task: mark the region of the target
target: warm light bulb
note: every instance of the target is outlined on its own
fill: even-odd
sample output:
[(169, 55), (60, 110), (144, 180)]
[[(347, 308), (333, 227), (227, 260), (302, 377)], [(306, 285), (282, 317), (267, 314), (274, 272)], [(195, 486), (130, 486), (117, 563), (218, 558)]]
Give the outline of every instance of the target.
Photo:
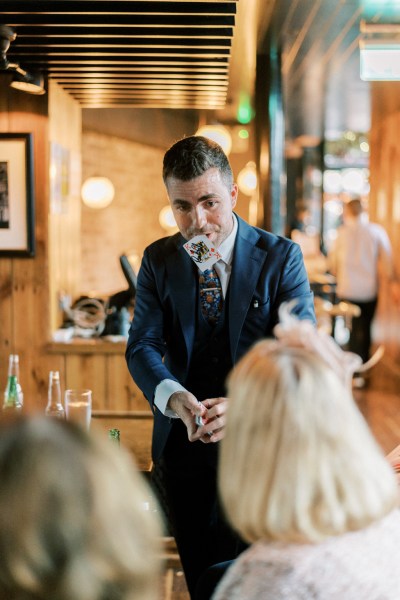
[(81, 193), (84, 204), (91, 208), (99, 209), (109, 206), (113, 200), (115, 191), (112, 183), (107, 177), (89, 177), (84, 183), (82, 187)]
[(252, 196), (257, 188), (257, 175), (256, 166), (254, 162), (250, 162), (239, 172), (238, 176), (237, 181), (240, 191), (246, 195)]
[(177, 229), (177, 225), (171, 206), (167, 205), (160, 210), (159, 217), (159, 222), (163, 229), (169, 233)]
[(200, 136), (207, 137), (221, 146), (226, 155), (230, 154), (232, 147), (232, 139), (230, 133), (227, 128), (219, 124), (214, 125), (206, 125), (199, 128), (195, 135)]

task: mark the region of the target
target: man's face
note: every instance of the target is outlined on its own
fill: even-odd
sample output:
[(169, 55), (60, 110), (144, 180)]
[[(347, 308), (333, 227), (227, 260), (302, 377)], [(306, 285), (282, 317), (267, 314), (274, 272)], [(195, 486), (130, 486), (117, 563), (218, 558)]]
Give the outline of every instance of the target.
[(211, 168), (201, 175), (189, 181), (183, 181), (170, 176), (167, 180), (166, 186), (174, 216), (178, 227), (184, 238), (188, 240), (197, 235), (206, 235), (213, 244), (218, 248), (231, 232), (233, 227), (232, 211), (236, 203), (237, 197), (237, 185), (233, 183), (230, 188), (223, 180), (218, 168)]

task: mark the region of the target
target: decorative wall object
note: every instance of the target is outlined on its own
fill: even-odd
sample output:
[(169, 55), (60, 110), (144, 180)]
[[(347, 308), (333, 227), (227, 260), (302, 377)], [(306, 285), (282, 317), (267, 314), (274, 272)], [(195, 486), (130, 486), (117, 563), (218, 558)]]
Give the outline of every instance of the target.
[(32, 143), (32, 133), (0, 133), (0, 256), (17, 257), (33, 257), (35, 250), (34, 221), (33, 158)]
[(50, 142), (50, 210), (51, 214), (68, 214), (68, 203), (70, 192), (70, 163), (71, 159), (69, 149), (65, 148), (58, 143)]
[(114, 198), (115, 192), (114, 186), (110, 179), (106, 177), (99, 177), (90, 177), (83, 183), (81, 192), (82, 200), (86, 206), (96, 209), (100, 209), (108, 207)]

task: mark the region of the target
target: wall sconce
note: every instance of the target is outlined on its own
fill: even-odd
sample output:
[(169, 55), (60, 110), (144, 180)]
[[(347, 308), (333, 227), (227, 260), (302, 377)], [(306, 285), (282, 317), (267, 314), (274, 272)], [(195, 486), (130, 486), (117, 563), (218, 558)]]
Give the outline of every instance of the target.
[(160, 210), (159, 217), (159, 222), (161, 226), (168, 234), (172, 234), (178, 230), (174, 215), (171, 206), (167, 205)]
[(9, 86), (32, 94), (40, 95), (45, 94), (44, 79), (42, 74), (35, 72), (27, 72), (17, 63), (10, 63), (7, 58), (7, 52), (11, 42), (16, 39), (16, 33), (9, 27), (5, 25), (0, 25), (0, 47), (1, 51), (0, 64), (0, 71), (9, 71), (14, 72), (13, 78)]
[(114, 197), (115, 191), (112, 183), (107, 177), (90, 177), (82, 184), (81, 193), (82, 199), (85, 205), (91, 208), (98, 209), (104, 208), (110, 205)]
[(29, 93), (38, 95), (42, 95), (46, 93), (44, 86), (44, 78), (42, 74), (37, 72), (25, 72), (25, 74), (22, 74), (22, 69), (19, 69), (19, 71), (14, 73), (13, 78), (10, 84), (10, 87)]
[(238, 186), (241, 192), (248, 196), (252, 196), (257, 188), (258, 180), (257, 175), (256, 166), (254, 162), (250, 161), (246, 165), (239, 173), (237, 179)]
[(16, 36), (15, 32), (9, 27), (5, 25), (0, 25), (0, 49), (1, 53), (0, 64), (0, 70), (6, 70), (13, 67), (15, 65), (10, 64), (7, 58), (7, 52), (9, 48), (11, 42), (15, 40)]
[(232, 140), (230, 132), (227, 128), (220, 124), (216, 124), (214, 125), (205, 125), (200, 127), (195, 134), (197, 136), (201, 136), (206, 137), (217, 143), (221, 146), (227, 156), (230, 154), (232, 147)]

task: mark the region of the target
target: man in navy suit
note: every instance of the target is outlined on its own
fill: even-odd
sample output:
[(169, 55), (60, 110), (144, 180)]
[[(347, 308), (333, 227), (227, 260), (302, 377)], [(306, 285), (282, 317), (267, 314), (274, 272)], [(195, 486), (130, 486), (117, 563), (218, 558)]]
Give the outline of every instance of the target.
[[(162, 466), (169, 512), (189, 591), (192, 597), (200, 574), (210, 565), (234, 558), (244, 547), (225, 523), (218, 504), (216, 489), (216, 472), (218, 445), (224, 434), (225, 416), (229, 400), (225, 396), (225, 379), (236, 362), (258, 339), (271, 335), (278, 320), (278, 309), (283, 302), (296, 300), (293, 312), (300, 318), (315, 321), (313, 300), (300, 248), (289, 240), (250, 226), (233, 212), (238, 192), (227, 157), (218, 145), (204, 137), (192, 136), (180, 140), (166, 152), (163, 165), (163, 177), (171, 205), (180, 233), (157, 241), (146, 248), (138, 277), (135, 309), (126, 352), (127, 363), (133, 378), (148, 400), (154, 414), (152, 451), (154, 463)], [(199, 269), (183, 247), (186, 241), (203, 234), (221, 257), (215, 264), (224, 300), (221, 314), (215, 324), (209, 324), (202, 314), (199, 297)], [(202, 417), (202, 425), (196, 425), (196, 417)]]

